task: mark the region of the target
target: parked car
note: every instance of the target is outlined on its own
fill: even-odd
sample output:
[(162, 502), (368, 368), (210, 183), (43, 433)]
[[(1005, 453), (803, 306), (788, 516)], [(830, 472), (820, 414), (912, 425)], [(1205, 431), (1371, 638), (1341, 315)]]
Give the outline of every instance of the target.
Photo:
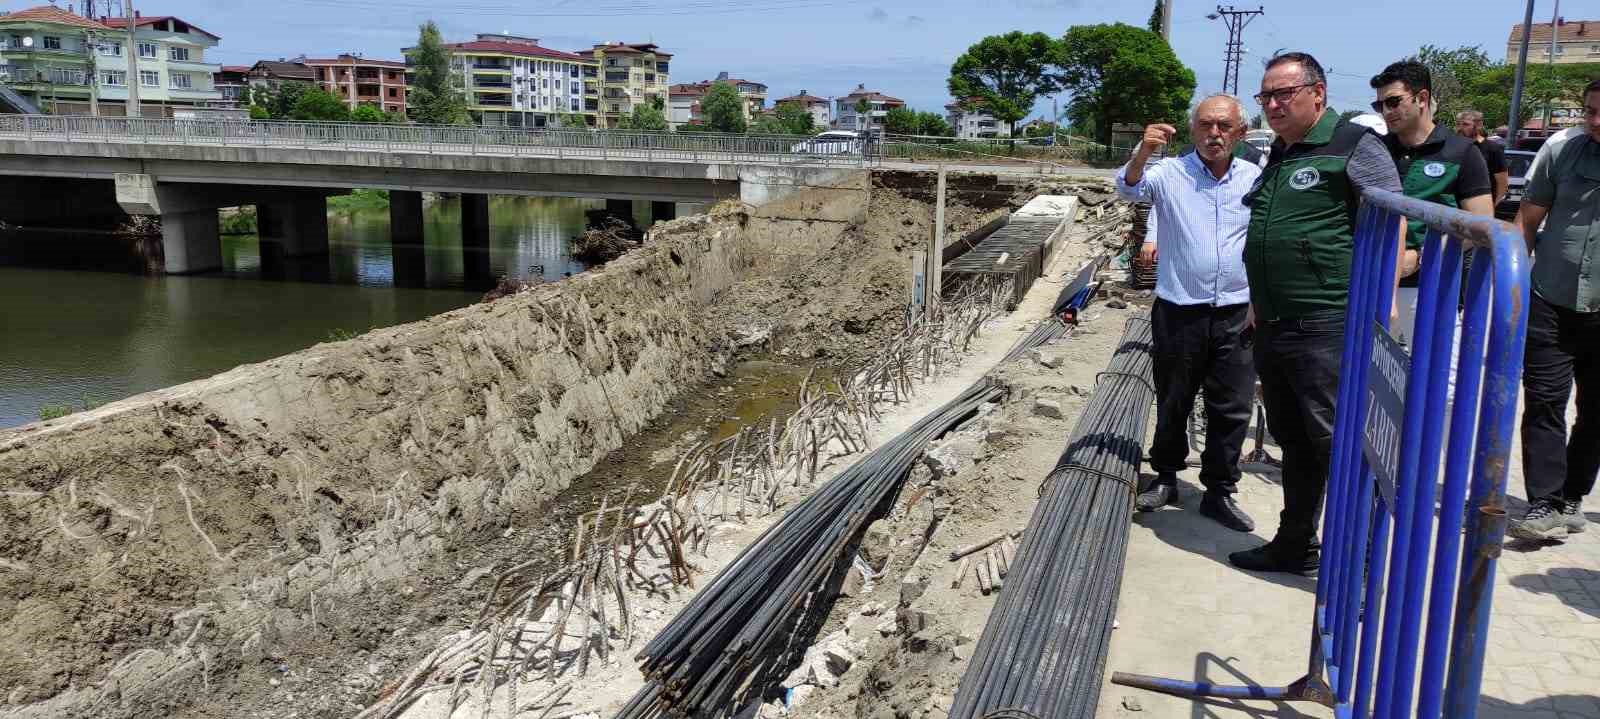
[(792, 147), (791, 152), (798, 154), (836, 155), (841, 154), (861, 154), (863, 144), (858, 134), (852, 131), (842, 131), (836, 130), (823, 132), (814, 137), (796, 144)]
[(1495, 208), (1496, 217), (1505, 220), (1512, 220), (1518, 212), (1526, 183), (1526, 173), (1537, 153), (1523, 150), (1505, 150), (1508, 178), (1507, 194)]

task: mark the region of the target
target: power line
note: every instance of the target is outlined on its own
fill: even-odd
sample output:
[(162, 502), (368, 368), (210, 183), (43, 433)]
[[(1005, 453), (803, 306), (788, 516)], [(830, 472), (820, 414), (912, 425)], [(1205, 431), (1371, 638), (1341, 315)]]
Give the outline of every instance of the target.
[(1222, 19), (1229, 30), (1229, 39), (1226, 46), (1223, 79), (1223, 92), (1238, 95), (1238, 72), (1244, 50), (1242, 39), (1242, 31), (1255, 17), (1264, 15), (1264, 9), (1258, 6), (1256, 10), (1239, 10), (1231, 6), (1226, 7), (1218, 6), (1216, 12), (1207, 17), (1211, 19)]

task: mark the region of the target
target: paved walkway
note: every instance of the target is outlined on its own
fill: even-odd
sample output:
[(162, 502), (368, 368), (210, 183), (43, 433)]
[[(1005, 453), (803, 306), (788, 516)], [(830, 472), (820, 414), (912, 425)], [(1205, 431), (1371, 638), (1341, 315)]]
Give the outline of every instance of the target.
[[(1282, 500), (1276, 471), (1245, 474), (1238, 501), (1258, 522), (1251, 536), (1227, 530), (1197, 514), (1200, 490), (1193, 468), (1182, 476), (1184, 508), (1137, 515), (1131, 532), (1126, 571), (1100, 705), (1099, 717), (1332, 717), (1331, 711), (1316, 705), (1267, 702), (1190, 701), (1108, 683), (1112, 672), (1121, 671), (1232, 684), (1246, 681), (1281, 686), (1305, 673), (1315, 580), (1244, 573), (1227, 565), (1227, 553), (1262, 543), (1274, 533)], [(1600, 526), (1590, 530), (1561, 544), (1535, 545), (1515, 540), (1508, 542), (1497, 569), (1494, 606), (1479, 718), (1600, 719)], [(1512, 517), (1523, 511), (1520, 450), (1517, 446), (1510, 483)], [(1600, 500), (1592, 496), (1586, 508), (1590, 522), (1600, 522)]]

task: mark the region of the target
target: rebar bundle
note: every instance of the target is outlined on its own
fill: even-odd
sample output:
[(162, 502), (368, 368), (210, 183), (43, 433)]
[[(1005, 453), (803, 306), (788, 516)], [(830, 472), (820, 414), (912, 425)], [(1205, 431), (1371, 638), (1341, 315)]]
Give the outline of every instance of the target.
[(1064, 719), (1094, 716), (1124, 563), (1127, 536), (1147, 419), (1154, 400), (1150, 353), (1150, 324), (1145, 318), (1130, 318), (1109, 367), (1099, 375), (1095, 391), (1077, 423), (1066, 448), (1041, 489), (1041, 498), (1026, 528), (1020, 548), (1010, 562), (1001, 595), (990, 616), (949, 712), (950, 719)]

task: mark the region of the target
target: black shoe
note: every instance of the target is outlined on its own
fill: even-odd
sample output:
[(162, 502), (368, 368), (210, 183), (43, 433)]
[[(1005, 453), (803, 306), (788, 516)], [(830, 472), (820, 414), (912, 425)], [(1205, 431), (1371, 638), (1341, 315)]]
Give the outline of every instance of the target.
[(1291, 543), (1275, 538), (1271, 542), (1255, 549), (1234, 552), (1229, 555), (1229, 561), (1238, 568), (1250, 571), (1267, 572), (1282, 572), (1316, 578), (1320, 565), (1320, 548), (1302, 543)]
[(1145, 491), (1139, 494), (1136, 499), (1136, 507), (1138, 511), (1145, 512), (1154, 511), (1168, 505), (1179, 505), (1179, 494), (1176, 482), (1176, 476), (1172, 474), (1162, 473), (1152, 485)]
[(1534, 500), (1522, 519), (1511, 522), (1507, 534), (1520, 539), (1542, 541), (1553, 540), (1557, 541), (1562, 540), (1569, 534), (1568, 519), (1563, 513), (1565, 502), (1559, 499)]
[(1251, 517), (1240, 508), (1231, 494), (1207, 491), (1203, 496), (1200, 506), (1200, 514), (1213, 519), (1227, 528), (1246, 533), (1254, 531), (1255, 525)]

